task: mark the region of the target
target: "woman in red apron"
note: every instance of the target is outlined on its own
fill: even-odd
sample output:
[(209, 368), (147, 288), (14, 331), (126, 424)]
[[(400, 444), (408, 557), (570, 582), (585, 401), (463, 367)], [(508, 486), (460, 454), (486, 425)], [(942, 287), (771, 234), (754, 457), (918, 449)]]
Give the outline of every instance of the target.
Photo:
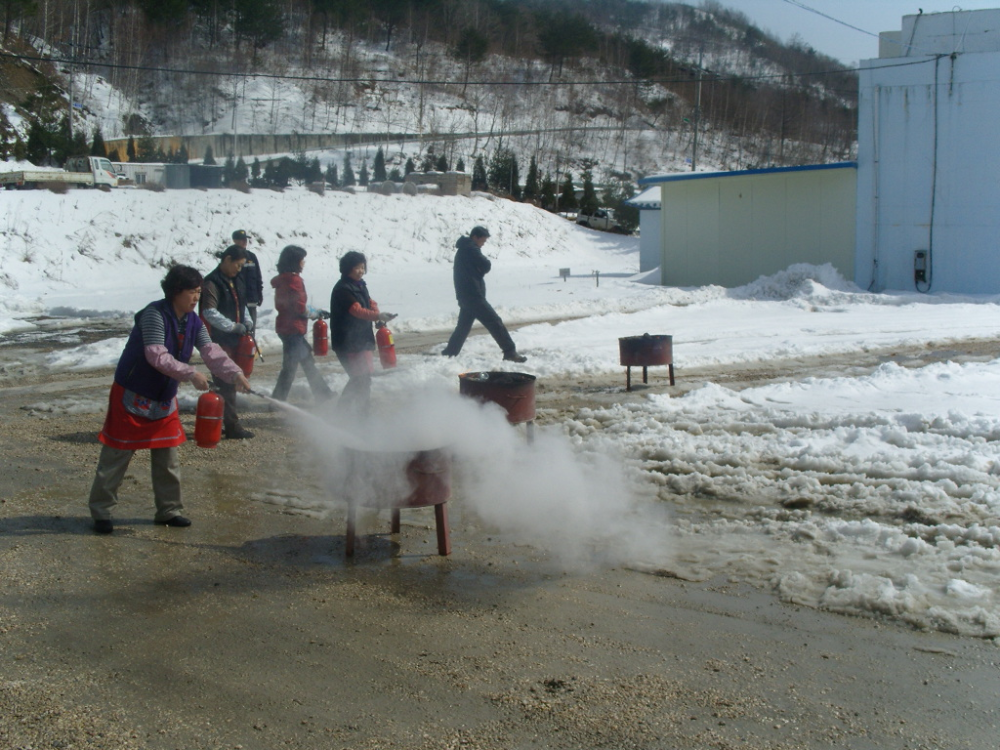
[(143, 448), (151, 451), (152, 486), (156, 511), (153, 522), (174, 527), (188, 527), (191, 521), (183, 516), (178, 451), (176, 447), (187, 440), (179, 417), (177, 394), (179, 382), (189, 382), (198, 390), (205, 391), (209, 387), (207, 378), (188, 363), (196, 347), (212, 374), (248, 393), (250, 385), (240, 369), (210, 337), (196, 312), (201, 293), (202, 276), (197, 270), (186, 266), (174, 266), (161, 282), (165, 298), (152, 303), (136, 314), (134, 326), (118, 364), (109, 398), (109, 407), (99, 439), (103, 445), (89, 500), (95, 532), (113, 533), (111, 511), (117, 503), (119, 488), (134, 452)]

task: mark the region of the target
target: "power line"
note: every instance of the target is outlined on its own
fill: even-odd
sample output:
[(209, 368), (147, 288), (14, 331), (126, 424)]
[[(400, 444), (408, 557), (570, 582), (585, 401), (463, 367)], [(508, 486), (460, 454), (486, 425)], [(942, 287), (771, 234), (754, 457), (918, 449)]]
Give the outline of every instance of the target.
[[(481, 80), (452, 80), (356, 77), (350, 78), (267, 73), (256, 73), (204, 70), (110, 63), (97, 61), (82, 61), (65, 58), (48, 58), (0, 52), (1, 57), (33, 62), (44, 62), (81, 67), (91, 67), (191, 75), (207, 75), (221, 77), (249, 77), (253, 78), (333, 83), (361, 83), (427, 85), (512, 86), (570, 86), (623, 85), (642, 83), (695, 83), (695, 78), (680, 77), (647, 79), (634, 78), (604, 80), (600, 79), (565, 81)], [(846, 73), (858, 72), (861, 68), (842, 68), (833, 70), (802, 73), (781, 73), (740, 76), (711, 73), (719, 81), (754, 81), (842, 75)], [(697, 66), (677, 64), (680, 68)]]
[[(785, 0), (783, 1), (802, 9), (815, 14), (846, 27), (877, 39), (882, 40), (881, 35), (853, 25), (829, 15), (819, 10), (806, 5), (799, 0)], [(905, 44), (897, 41), (898, 45), (909, 50), (919, 50), (920, 48), (911, 44)], [(924, 12), (920, 10), (920, 16)]]
[[(265, 73), (234, 72), (214, 70), (201, 70), (74, 60), (65, 58), (48, 58), (0, 52), (0, 57), (29, 62), (44, 62), (81, 67), (90, 67), (161, 73), (284, 80), (327, 83), (356, 83), (389, 85), (484, 86), (595, 86), (651, 84), (698, 84), (695, 77), (686, 77), (643, 79), (638, 78), (603, 80), (599, 79), (563, 81), (483, 80), (470, 81), (450, 80), (357, 77), (351, 78)], [(720, 74), (707, 71), (712, 76), (708, 82), (734, 83), (739, 82), (766, 81), (788, 82), (795, 79), (834, 76), (865, 71), (869, 67), (857, 67), (805, 73), (782, 73), (739, 76)], [(904, 62), (880, 65), (879, 69), (905, 67), (933, 62), (937, 56), (929, 56), (925, 58), (909, 58)], [(833, 93), (849, 95), (857, 92), (828, 89)]]
[(879, 39), (879, 34), (871, 32), (843, 21), (836, 18), (816, 9), (806, 5), (798, 0), (783, 0), (786, 2), (797, 7), (825, 18), (848, 28)]

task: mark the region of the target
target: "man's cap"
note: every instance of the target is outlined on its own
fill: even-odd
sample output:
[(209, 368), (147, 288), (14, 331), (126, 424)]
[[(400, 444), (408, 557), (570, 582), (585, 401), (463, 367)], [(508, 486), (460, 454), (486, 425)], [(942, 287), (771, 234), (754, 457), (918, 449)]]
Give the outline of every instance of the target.
[(470, 232), (470, 236), (477, 237), (490, 237), (490, 233), (486, 227), (480, 225), (476, 225)]
[(248, 236), (245, 230), (241, 229), (234, 231), (231, 238), (235, 241), (247, 240)]

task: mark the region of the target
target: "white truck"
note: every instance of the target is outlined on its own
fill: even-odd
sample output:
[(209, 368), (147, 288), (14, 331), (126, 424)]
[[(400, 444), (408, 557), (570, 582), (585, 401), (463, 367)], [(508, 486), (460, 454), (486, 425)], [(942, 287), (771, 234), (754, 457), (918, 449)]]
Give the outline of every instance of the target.
[(622, 228), (615, 217), (614, 210), (606, 208), (599, 208), (590, 213), (579, 213), (577, 217), (576, 223), (582, 226), (606, 231), (621, 232)]
[(118, 177), (110, 160), (104, 157), (88, 156), (68, 158), (64, 170), (50, 169), (25, 169), (7, 172), (0, 172), (0, 185), (8, 189), (29, 189), (64, 184), (62, 185), (93, 187), (103, 185), (118, 187)]

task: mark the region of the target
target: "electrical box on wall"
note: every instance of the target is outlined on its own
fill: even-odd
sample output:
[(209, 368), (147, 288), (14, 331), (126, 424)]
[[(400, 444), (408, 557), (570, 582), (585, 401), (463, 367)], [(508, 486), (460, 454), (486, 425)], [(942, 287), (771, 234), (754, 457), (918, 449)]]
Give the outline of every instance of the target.
[(923, 250), (916, 250), (914, 258), (914, 280), (916, 284), (926, 283), (927, 279), (927, 251)]

